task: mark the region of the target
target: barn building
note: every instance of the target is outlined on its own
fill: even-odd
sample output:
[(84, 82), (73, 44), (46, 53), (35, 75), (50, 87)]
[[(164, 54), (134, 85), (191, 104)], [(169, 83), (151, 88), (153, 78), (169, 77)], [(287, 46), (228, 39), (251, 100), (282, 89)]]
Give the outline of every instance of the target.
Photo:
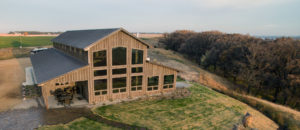
[(138, 97), (146, 95), (151, 95), (164, 93), (173, 91), (176, 87), (176, 79), (178, 70), (165, 66), (151, 62), (147, 58), (147, 50), (150, 46), (125, 30), (121, 28), (113, 28), (111, 29), (79, 30), (69, 31), (63, 33), (52, 40), (53, 44), (53, 48), (31, 55), (31, 60), (36, 82), (39, 87), (41, 87), (42, 95), (45, 105), (48, 109), (54, 106), (60, 101), (57, 92), (63, 92), (67, 91), (72, 93), (71, 102), (82, 102), (88, 104), (95, 104), (108, 101)]

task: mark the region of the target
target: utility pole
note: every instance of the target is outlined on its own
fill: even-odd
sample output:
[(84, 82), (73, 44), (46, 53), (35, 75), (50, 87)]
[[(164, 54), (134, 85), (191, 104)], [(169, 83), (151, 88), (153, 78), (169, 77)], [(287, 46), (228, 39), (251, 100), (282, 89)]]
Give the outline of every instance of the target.
[(20, 44), (19, 48), (22, 48), (22, 37), (21, 39), (22, 33), (19, 37), (19, 40)]

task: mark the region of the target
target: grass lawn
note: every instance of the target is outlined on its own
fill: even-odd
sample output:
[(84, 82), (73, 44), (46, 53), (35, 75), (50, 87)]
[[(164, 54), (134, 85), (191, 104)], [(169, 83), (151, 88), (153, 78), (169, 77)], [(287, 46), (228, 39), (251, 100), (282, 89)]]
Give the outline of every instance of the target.
[(37, 129), (39, 130), (121, 130), (118, 128), (110, 127), (110, 126), (93, 121), (82, 117), (83, 118), (79, 118), (67, 124), (63, 125), (63, 124), (56, 125), (44, 126)]
[(24, 36), (0, 36), (0, 48), (15, 47), (19, 47), (21, 44), (23, 47), (36, 46), (43, 46), (52, 45), (52, 42), (50, 40), (54, 38), (54, 36), (38, 36), (34, 37)]
[(209, 89), (201, 86), (197, 84), (195, 84), (188, 89), (193, 93), (189, 97), (182, 99), (175, 99), (153, 100), (148, 101), (144, 100), (129, 102), (101, 107), (94, 109), (95, 113), (112, 120), (114, 120), (134, 125), (146, 127), (152, 129), (232, 129), (234, 124), (237, 124), (242, 118), (245, 113), (246, 106), (233, 99)]

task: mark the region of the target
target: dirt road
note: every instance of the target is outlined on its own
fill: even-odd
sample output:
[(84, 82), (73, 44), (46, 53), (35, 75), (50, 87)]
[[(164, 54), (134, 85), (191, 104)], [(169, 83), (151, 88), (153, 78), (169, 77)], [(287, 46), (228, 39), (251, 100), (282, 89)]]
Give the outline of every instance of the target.
[(21, 83), (25, 81), (25, 73), (24, 68), (32, 65), (29, 58), (13, 58), (15, 59), (4, 60), (0, 60), (0, 112), (8, 109), (21, 102), (22, 101), (21, 88)]

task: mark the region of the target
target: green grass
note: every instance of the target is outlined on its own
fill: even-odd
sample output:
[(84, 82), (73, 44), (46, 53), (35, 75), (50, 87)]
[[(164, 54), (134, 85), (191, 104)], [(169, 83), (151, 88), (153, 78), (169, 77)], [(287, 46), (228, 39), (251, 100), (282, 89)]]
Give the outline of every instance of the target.
[(44, 126), (37, 129), (39, 130), (119, 130), (119, 128), (115, 128), (107, 125), (90, 120), (82, 117), (82, 118), (77, 119), (67, 124), (62, 124), (56, 125)]
[(133, 125), (141, 126), (146, 127), (152, 129), (232, 129), (233, 125), (239, 122), (244, 114), (246, 109), (245, 105), (240, 105), (238, 101), (232, 99), (222, 94), (216, 92), (209, 89), (196, 84), (189, 88), (192, 93), (189, 97), (182, 99), (174, 99), (150, 100), (142, 100), (106, 106), (101, 107), (94, 109), (94, 112), (104, 117), (109, 119), (126, 123)]
[(178, 76), (177, 77), (177, 81), (176, 79), (177, 82), (184, 81), (186, 81), (184, 79)]
[(54, 38), (53, 36), (38, 36), (34, 37), (16, 36), (0, 36), (0, 48), (17, 47), (19, 47), (21, 45), (24, 47), (39, 46), (43, 46), (52, 45), (52, 42), (50, 40)]

